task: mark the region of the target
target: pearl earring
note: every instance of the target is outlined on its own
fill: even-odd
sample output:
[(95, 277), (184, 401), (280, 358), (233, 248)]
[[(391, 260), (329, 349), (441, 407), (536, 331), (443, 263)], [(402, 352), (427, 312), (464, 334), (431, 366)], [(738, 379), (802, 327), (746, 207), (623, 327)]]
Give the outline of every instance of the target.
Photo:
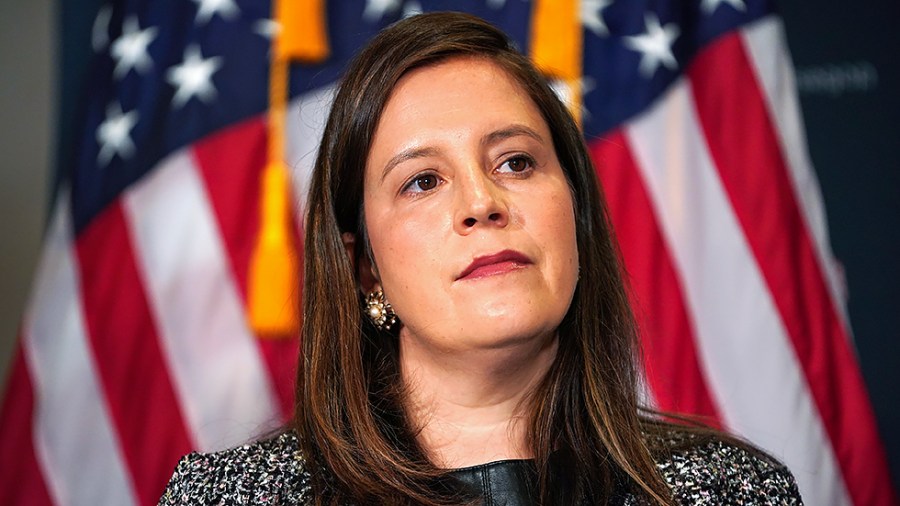
[(366, 314), (378, 330), (389, 331), (393, 325), (397, 323), (397, 318), (390, 303), (386, 301), (383, 290), (379, 289), (369, 293), (366, 297)]

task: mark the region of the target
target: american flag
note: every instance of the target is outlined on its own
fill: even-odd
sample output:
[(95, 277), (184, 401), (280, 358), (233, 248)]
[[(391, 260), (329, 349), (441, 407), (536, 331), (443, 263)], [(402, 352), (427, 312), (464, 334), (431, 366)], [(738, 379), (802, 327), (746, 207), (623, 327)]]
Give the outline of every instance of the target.
[[(118, 505), (155, 504), (180, 456), (193, 450), (211, 451), (239, 444), (280, 425), (291, 413), (297, 339), (267, 339), (255, 334), (247, 318), (248, 270), (259, 230), (261, 176), (267, 161), (270, 57), (276, 26), (269, 3), (255, 0), (136, 0), (108, 2), (97, 13), (92, 35), (94, 55), (81, 113), (78, 150), (60, 169), (61, 180), (0, 417), (0, 504)], [(765, 0), (580, 0), (583, 76), (557, 86), (563, 95), (581, 97), (575, 104), (609, 204), (642, 330), (649, 400), (660, 409), (694, 413), (763, 447), (791, 467), (807, 504), (895, 504), (884, 454), (853, 349), (840, 278), (829, 247), (821, 195), (808, 157), (782, 26)], [(351, 0), (326, 4), (330, 55), (323, 63), (292, 66), (285, 152), (300, 210), (334, 84), (351, 55), (384, 25), (415, 12), (463, 8), (500, 26), (528, 53), (534, 3), (521, 0), (453, 1)]]

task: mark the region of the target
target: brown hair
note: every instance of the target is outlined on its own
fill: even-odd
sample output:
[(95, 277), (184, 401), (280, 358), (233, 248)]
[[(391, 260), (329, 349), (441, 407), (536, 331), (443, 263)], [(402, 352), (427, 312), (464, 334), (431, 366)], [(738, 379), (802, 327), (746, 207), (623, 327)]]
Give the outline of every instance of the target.
[(669, 430), (666, 424), (639, 413), (636, 326), (628, 303), (605, 205), (579, 129), (543, 77), (502, 32), (478, 18), (458, 13), (431, 13), (403, 20), (380, 32), (352, 62), (334, 100), (315, 165), (309, 197), (306, 226), (302, 348), (296, 396), (297, 410), (291, 427), (296, 431), (312, 477), (317, 504), (452, 504), (466, 501), (425, 455), (404, 412), (395, 336), (375, 329), (363, 314), (357, 275), (342, 243), (341, 233), (356, 234), (356, 259), (368, 252), (362, 211), (363, 183), (366, 160), (378, 119), (397, 81), (409, 70), (459, 56), (485, 57), (506, 71), (530, 96), (548, 124), (559, 159), (573, 192), (580, 277), (571, 305), (558, 330), (558, 356), (533, 397), (528, 442), (535, 456), (543, 504), (561, 503), (549, 471), (550, 454), (563, 454), (571, 464), (572, 490), (596, 503), (606, 503), (612, 490), (620, 486), (660, 504), (671, 504), (671, 493), (656, 468), (651, 436)]

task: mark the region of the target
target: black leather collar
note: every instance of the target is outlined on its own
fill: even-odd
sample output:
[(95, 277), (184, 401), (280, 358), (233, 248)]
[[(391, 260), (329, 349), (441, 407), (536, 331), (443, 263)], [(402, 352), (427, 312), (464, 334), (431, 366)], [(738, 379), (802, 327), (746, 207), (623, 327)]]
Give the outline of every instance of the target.
[(536, 505), (538, 501), (537, 493), (537, 478), (533, 462), (529, 460), (506, 460), (453, 470), (450, 475), (463, 483), (468, 489), (484, 498), (483, 506), (527, 506)]
[[(506, 460), (453, 470), (448, 476), (461, 482), (466, 490), (476, 496), (483, 497), (483, 506), (533, 506), (539, 504), (539, 494), (536, 467), (533, 460)], [(597, 501), (576, 496), (573, 480), (572, 459), (558, 452), (551, 455), (549, 465), (552, 478), (550, 494), (554, 505), (581, 505), (596, 504)], [(629, 494), (624, 480), (616, 479), (614, 487), (605, 494), (606, 498), (601, 501), (609, 506), (623, 505)]]

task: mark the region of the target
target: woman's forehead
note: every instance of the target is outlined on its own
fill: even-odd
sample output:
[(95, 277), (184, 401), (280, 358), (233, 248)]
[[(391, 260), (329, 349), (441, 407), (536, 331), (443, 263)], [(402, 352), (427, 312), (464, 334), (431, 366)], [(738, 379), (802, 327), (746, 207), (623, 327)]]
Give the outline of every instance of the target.
[(516, 125), (534, 131), (541, 137), (549, 137), (548, 127), (537, 106), (521, 84), (508, 71), (492, 60), (481, 57), (457, 57), (410, 71), (400, 79), (387, 100), (375, 130), (370, 157), (378, 158), (380, 150), (388, 145), (388, 150), (407, 149), (409, 144), (418, 144), (455, 135), (472, 135), (482, 137), (495, 130), (503, 130)]
[[(408, 100), (411, 95), (418, 94), (419, 99), (432, 99), (444, 101), (448, 96), (460, 94), (470, 97), (479, 98), (496, 91), (510, 98), (525, 98), (530, 100), (523, 84), (510, 72), (494, 59), (479, 55), (461, 55), (440, 60), (436, 62), (414, 68), (403, 74), (391, 90), (385, 104), (385, 109), (402, 97)], [(478, 88), (465, 87), (478, 84)], [(464, 87), (463, 89), (458, 88), (461, 83)]]

